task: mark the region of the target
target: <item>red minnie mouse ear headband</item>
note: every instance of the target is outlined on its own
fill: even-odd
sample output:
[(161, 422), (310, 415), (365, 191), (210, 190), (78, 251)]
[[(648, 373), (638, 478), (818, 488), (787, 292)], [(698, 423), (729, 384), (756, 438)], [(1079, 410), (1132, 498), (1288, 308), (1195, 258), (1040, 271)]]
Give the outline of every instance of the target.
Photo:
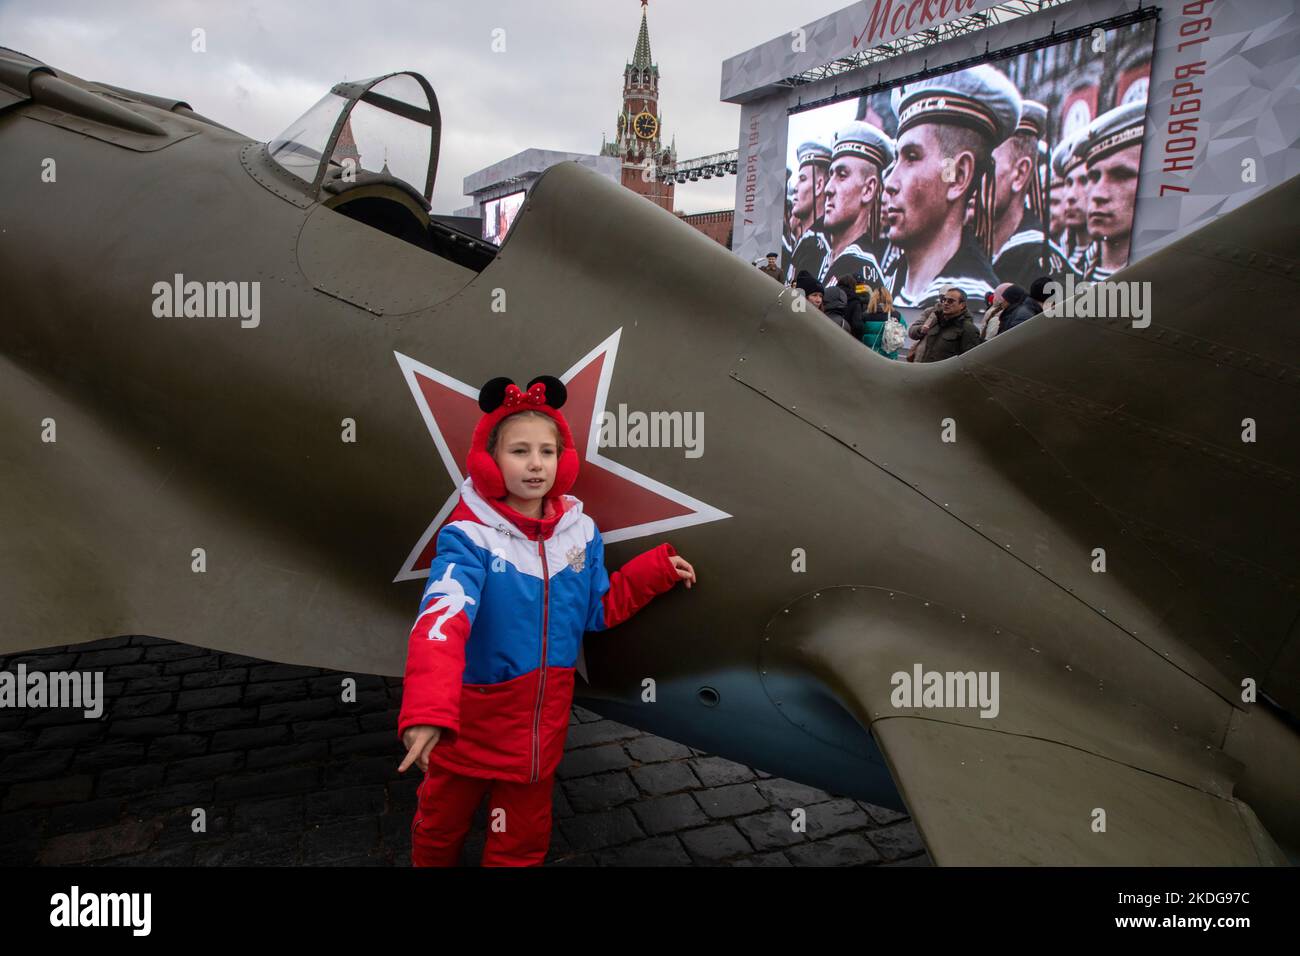
[(505, 418), (522, 411), (537, 411), (555, 420), (563, 446), (550, 496), (564, 494), (571, 488), (577, 476), (579, 459), (567, 421), (559, 411), (567, 399), (567, 389), (561, 381), (553, 376), (536, 376), (523, 391), (507, 377), (497, 377), (485, 383), (479, 394), (478, 403), (484, 414), (475, 429), (467, 462), (467, 469), (477, 491), (488, 498), (500, 498), (506, 495), (506, 487), (498, 465), (487, 450), (487, 441), (494, 427)]

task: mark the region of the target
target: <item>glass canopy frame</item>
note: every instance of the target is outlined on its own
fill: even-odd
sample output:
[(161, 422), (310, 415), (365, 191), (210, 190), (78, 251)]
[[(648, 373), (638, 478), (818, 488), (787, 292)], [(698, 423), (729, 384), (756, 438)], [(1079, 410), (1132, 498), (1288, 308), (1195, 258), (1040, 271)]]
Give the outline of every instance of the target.
[[(399, 71), (364, 80), (339, 83), (299, 121), (317, 111), (334, 96), (342, 102), (324, 148), (315, 159), (315, 173), (310, 182), (312, 195), (319, 196), (342, 133), (358, 103), (363, 103), (424, 126), (429, 130), (428, 161), (424, 181), (408, 184), (421, 192), (425, 200), (431, 202), (439, 156), (441, 120), (437, 99), (432, 87), (423, 76), (412, 71)], [(306, 163), (285, 161), (291, 156), (311, 157), (316, 151), (312, 144), (283, 139), (287, 132), (269, 144), (272, 157), (289, 172), (305, 181)], [(388, 95), (374, 88), (397, 77), (409, 77), (417, 83), (425, 98), (426, 106), (417, 105)], [(283, 160), (279, 157), (282, 152), (287, 154)]]

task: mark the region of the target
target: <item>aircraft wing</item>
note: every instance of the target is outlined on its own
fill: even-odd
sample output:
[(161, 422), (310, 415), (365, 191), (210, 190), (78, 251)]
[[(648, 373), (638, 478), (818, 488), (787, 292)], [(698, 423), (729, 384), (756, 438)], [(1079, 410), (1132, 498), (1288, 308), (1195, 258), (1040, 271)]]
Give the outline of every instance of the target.
[[(914, 716), (878, 720), (871, 728), (934, 861), (942, 865), (1286, 865), (1286, 860), (1248, 805), (1230, 796), (1223, 797), (1058, 742)], [(1105, 811), (1105, 830), (1095, 829), (1103, 821), (1096, 811)]]
[[(801, 598), (775, 616), (765, 635), (761, 664), (768, 693), (790, 720), (812, 733), (830, 695), (870, 731), (935, 863), (943, 865), (1286, 865), (1286, 857), (1246, 803), (1235, 795), (1244, 767), (1221, 747), (1229, 725), (1242, 718), (1232, 708), (1207, 706), (1208, 720), (1195, 727), (1168, 719), (1169, 704), (1136, 667), (1124, 676), (1102, 678), (1067, 646), (1044, 635), (1031, 638), (901, 591), (862, 586), (828, 588)], [(954, 707), (952, 697), (927, 701), (917, 674), (998, 674), (984, 699), (972, 692), (965, 707)]]

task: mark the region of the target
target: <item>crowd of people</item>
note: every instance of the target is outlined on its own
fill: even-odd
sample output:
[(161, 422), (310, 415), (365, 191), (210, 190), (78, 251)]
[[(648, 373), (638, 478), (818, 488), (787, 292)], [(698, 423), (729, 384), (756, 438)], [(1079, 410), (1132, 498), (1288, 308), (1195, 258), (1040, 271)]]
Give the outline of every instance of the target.
[[(835, 285), (825, 286), (806, 269), (796, 276), (793, 285), (806, 302), (866, 347), (888, 359), (915, 362), (936, 362), (964, 353), (1044, 311), (1050, 297), (1048, 287), (1055, 279), (1047, 274), (1035, 279), (1028, 290), (1005, 281), (979, 299), (974, 313), (964, 288), (953, 284), (940, 289), (933, 303), (909, 324), (896, 307), (889, 287), (883, 284), (873, 288), (859, 275), (847, 274), (836, 277)], [(777, 253), (769, 253), (759, 270), (780, 281)]]
[(1047, 284), (1105, 280), (1128, 262), (1145, 119), (1145, 85), (1132, 84), (1115, 94), (1118, 104), (1090, 121), (1053, 135), (1051, 117), (1066, 110), (1053, 92), (1050, 106), (1022, 94), (1006, 73), (989, 63), (895, 87), (886, 95), (860, 98), (855, 120), (836, 119), (833, 135), (818, 139), (811, 120), (802, 125), (790, 178), (781, 248), (758, 266), (776, 281), (797, 288), (813, 306), (868, 348), (887, 358), (916, 362), (939, 361), (971, 350), (1045, 310)]
[(841, 125), (830, 143), (807, 140), (796, 151), (782, 252), (762, 268), (775, 278), (790, 285), (804, 272), (828, 289), (847, 277), (889, 290), (895, 304), (904, 309), (931, 309), (953, 285), (974, 301), (1011, 282), (1023, 291), (1035, 276), (1104, 280), (1128, 262), (1146, 101), (1137, 97), (1102, 114), (1052, 147), (1047, 140), (1048, 108), (1023, 96), (1003, 72), (988, 63), (895, 88), (890, 99), (897, 132), (893, 137), (865, 118)]

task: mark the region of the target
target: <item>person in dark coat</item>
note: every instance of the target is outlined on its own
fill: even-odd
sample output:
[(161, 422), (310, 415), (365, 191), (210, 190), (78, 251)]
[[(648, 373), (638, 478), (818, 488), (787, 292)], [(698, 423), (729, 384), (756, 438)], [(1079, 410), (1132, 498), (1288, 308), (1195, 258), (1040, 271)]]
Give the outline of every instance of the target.
[(908, 331), (909, 336), (919, 343), (914, 348), (913, 361), (925, 363), (940, 361), (968, 352), (980, 344), (980, 336), (967, 305), (965, 292), (953, 285), (942, 291), (933, 311), (927, 311), (924, 321), (915, 322)]
[[(866, 302), (857, 291), (858, 284), (864, 281), (850, 274), (841, 276), (837, 279), (837, 287), (843, 290), (847, 298), (847, 304), (844, 315), (848, 325), (848, 329), (855, 339), (861, 340), (864, 332), (864, 314)], [(864, 282), (862, 287), (864, 294), (867, 288)]]
[(1047, 286), (1054, 280), (1049, 276), (1040, 276), (1032, 282), (1028, 297), (1033, 300), (1045, 310), (1048, 305), (1048, 301), (1052, 296), (1047, 290)]
[(1004, 291), (1003, 297), (1009, 304), (1002, 314), (1001, 324), (998, 334), (1004, 334), (1025, 321), (1042, 312), (1043, 308), (1042, 304), (1028, 297), (1024, 289), (1016, 285), (1012, 285)]
[(823, 301), (820, 308), (831, 320), (846, 331), (849, 331), (849, 325), (845, 315), (847, 310), (848, 300), (844, 289), (836, 285), (826, 289), (823, 295)]

